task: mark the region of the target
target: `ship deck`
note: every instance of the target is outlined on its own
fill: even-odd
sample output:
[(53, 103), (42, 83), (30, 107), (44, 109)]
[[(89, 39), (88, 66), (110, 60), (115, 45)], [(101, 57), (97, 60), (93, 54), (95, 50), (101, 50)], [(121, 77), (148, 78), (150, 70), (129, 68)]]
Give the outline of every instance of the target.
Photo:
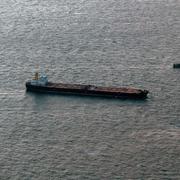
[(96, 91), (103, 92), (120, 93), (136, 94), (140, 94), (142, 91), (143, 90), (132, 88), (127, 88), (123, 87), (119, 88), (115, 87), (104, 87), (91, 85), (87, 85), (73, 84), (56, 83), (49, 82), (47, 85), (47, 87), (52, 88), (66, 89), (70, 89), (75, 90), (73, 89), (79, 90), (83, 90)]

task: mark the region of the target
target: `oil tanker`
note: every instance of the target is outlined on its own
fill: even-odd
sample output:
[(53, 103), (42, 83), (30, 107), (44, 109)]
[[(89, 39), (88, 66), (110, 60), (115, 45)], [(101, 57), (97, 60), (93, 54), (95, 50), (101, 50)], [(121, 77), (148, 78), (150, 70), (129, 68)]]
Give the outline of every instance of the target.
[(111, 97), (125, 99), (143, 99), (147, 98), (148, 90), (145, 90), (127, 87), (106, 87), (90, 85), (73, 84), (57, 83), (49, 82), (47, 77), (44, 73), (40, 73), (36, 72), (32, 80), (28, 80), (26, 83), (26, 90), (28, 91), (44, 93), (68, 94), (77, 95), (94, 96)]

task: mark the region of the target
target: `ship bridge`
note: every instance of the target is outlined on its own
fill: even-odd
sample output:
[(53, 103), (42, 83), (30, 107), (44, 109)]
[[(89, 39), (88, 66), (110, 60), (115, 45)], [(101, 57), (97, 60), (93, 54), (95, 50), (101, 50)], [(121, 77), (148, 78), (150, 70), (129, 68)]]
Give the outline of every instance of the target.
[(31, 85), (38, 85), (42, 86), (47, 84), (48, 83), (48, 79), (45, 73), (42, 73), (36, 72), (32, 80), (30, 80)]

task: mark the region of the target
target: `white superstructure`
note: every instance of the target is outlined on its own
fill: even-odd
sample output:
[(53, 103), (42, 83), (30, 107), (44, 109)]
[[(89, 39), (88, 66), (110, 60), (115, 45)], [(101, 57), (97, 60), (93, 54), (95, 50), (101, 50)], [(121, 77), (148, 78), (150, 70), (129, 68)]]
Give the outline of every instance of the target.
[(47, 84), (48, 83), (48, 79), (46, 75), (47, 74), (36, 72), (33, 78), (30, 82), (32, 85), (42, 85), (42, 86)]

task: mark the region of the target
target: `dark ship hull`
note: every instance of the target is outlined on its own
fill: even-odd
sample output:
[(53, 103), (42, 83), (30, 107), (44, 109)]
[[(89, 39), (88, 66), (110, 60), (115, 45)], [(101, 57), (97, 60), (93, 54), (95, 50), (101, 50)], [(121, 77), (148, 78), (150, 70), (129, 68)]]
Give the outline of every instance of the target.
[(79, 95), (95, 96), (112, 97), (126, 99), (143, 99), (147, 98), (148, 91), (146, 90), (137, 89), (131, 88), (126, 88), (106, 87), (100, 87), (89, 85), (70, 84), (54, 83), (49, 82), (45, 85), (34, 85), (29, 81), (27, 82), (26, 83), (26, 87), (27, 91), (39, 92), (44, 93), (66, 94)]

